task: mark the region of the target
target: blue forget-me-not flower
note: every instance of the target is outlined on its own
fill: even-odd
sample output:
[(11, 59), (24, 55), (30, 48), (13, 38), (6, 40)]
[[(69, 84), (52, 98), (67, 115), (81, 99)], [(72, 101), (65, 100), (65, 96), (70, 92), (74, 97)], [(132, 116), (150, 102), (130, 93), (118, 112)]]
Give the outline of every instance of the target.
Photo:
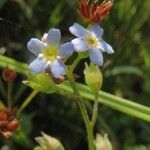
[(64, 63), (63, 62), (63, 58), (67, 58), (73, 54), (74, 48), (73, 44), (70, 42), (65, 43), (61, 45), (60, 43), (61, 35), (60, 30), (58, 29), (53, 28), (48, 31), (48, 34), (45, 34), (44, 37), (44, 41), (39, 40), (35, 38), (33, 38), (28, 42), (27, 47), (29, 51), (30, 51), (38, 57), (30, 64), (29, 68), (31, 69), (32, 73), (41, 73), (45, 71), (47, 69), (48, 71), (49, 69), (51, 73), (55, 78), (59, 78), (61, 76), (65, 75), (66, 68)]
[(111, 46), (102, 39), (103, 31), (103, 30), (98, 24), (94, 24), (90, 25), (89, 26), (87, 29), (76, 23), (74, 23), (69, 29), (71, 33), (77, 37), (71, 41), (74, 46), (75, 50), (75, 51), (80, 52), (87, 51), (87, 50), (89, 51), (89, 55), (91, 62), (97, 65), (101, 66), (103, 63), (103, 57), (102, 52), (105, 52), (109, 54), (115, 53), (114, 52)]

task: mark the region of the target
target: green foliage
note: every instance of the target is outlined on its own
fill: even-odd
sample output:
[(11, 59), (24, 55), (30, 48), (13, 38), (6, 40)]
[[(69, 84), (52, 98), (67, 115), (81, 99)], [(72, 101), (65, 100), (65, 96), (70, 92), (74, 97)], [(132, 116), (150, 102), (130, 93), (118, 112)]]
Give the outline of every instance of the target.
[(10, 58), (0, 55), (0, 67), (5, 68), (3, 67), (8, 67), (8, 68), (16, 70), (17, 72), (25, 75), (28, 74), (26, 73), (30, 71), (29, 70), (28, 66), (24, 63), (19, 63), (15, 60), (14, 59), (10, 59)]
[[(124, 98), (117, 97), (111, 94), (101, 91), (99, 93), (99, 102), (100, 102), (114, 109), (130, 115), (150, 122), (150, 108), (133, 102), (132, 101), (123, 99)], [(78, 88), (82, 97), (86, 98), (88, 100), (93, 100), (94, 98), (93, 92), (90, 89), (90, 88), (82, 84), (78, 84)], [(72, 91), (68, 82), (62, 83), (64, 84), (59, 85), (59, 89), (60, 88), (66, 92), (66, 95), (68, 92), (68, 97), (70, 93), (72, 96)]]
[(138, 68), (139, 67), (129, 66), (118, 66), (116, 67), (115, 67), (111, 70), (106, 71), (105, 74), (107, 77), (112, 76), (116, 76), (122, 74), (129, 74), (127, 75), (132, 74), (143, 78), (144, 77), (144, 73), (142, 72), (143, 71)]
[[(149, 69), (150, 65), (150, 53), (149, 49), (150, 45), (149, 30), (150, 23), (149, 19), (150, 13), (150, 0), (115, 0), (112, 10), (107, 18), (101, 24), (102, 28), (104, 28), (104, 40), (107, 40), (111, 44), (115, 51), (114, 55), (109, 56), (105, 56), (105, 63), (101, 69), (103, 73), (104, 77), (103, 91), (124, 97), (128, 99), (132, 99), (135, 100), (131, 102), (125, 99), (119, 98), (119, 100), (115, 101), (118, 97), (112, 97), (106, 93), (100, 92), (100, 100), (103, 105), (100, 105), (100, 116), (98, 116), (98, 120), (100, 120), (97, 125), (101, 124), (101, 131), (108, 132), (114, 145), (120, 149), (124, 150), (131, 149), (148, 149), (150, 130), (149, 123), (143, 121), (120, 113), (118, 112), (124, 112), (142, 118), (142, 114), (146, 114), (144, 118), (149, 119), (148, 114), (150, 113), (143, 113), (144, 111), (148, 112), (150, 92), (150, 73)], [(20, 26), (16, 26), (2, 21), (0, 21), (0, 46), (7, 48), (6, 55), (15, 59), (28, 62), (32, 59), (26, 49), (26, 44), (29, 38), (33, 37), (41, 37), (50, 27), (59, 26), (65, 36), (63, 41), (71, 39), (69, 31), (66, 29), (75, 22), (79, 21), (76, 11), (77, 5), (77, 0), (60, 0), (53, 1), (47, 0), (43, 1), (37, 0), (16, 0), (14, 1), (0, 0), (0, 13), (3, 18), (14, 22)], [(17, 149), (23, 149), (27, 140), (32, 140), (30, 135), (39, 135), (40, 130), (52, 131), (54, 135), (58, 135), (62, 139), (66, 149), (70, 149), (74, 150), (79, 149), (87, 149), (84, 145), (85, 141), (83, 137), (84, 135), (84, 130), (81, 119), (75, 104), (69, 101), (65, 101), (66, 97), (54, 95), (40, 95), (34, 105), (30, 105), (27, 112), (35, 113), (34, 121), (32, 124), (34, 130), (26, 139), (18, 138), (17, 143), (23, 143), (22, 147), (13, 146)], [(27, 65), (19, 62), (0, 55), (0, 67), (4, 67), (8, 66), (12, 69), (15, 69), (24, 76), (30, 75), (29, 70)], [(80, 81), (83, 82), (83, 64), (77, 67), (76, 73), (81, 76)], [(87, 99), (91, 98), (90, 90), (87, 90), (84, 86), (82, 93)], [(66, 92), (65, 95), (70, 95), (72, 91), (65, 84), (61, 84)], [(25, 98), (28, 91), (26, 88), (24, 96), (19, 97), (18, 105), (20, 105), (20, 100)], [(18, 91), (16, 83), (15, 82), (14, 89), (15, 95)], [(41, 128), (37, 128), (37, 123), (38, 125), (40, 122)], [(108, 109), (106, 106), (113, 108), (115, 110)], [(143, 110), (143, 105), (148, 106)], [(99, 117), (104, 117), (103, 122)], [(143, 104), (141, 105), (133, 105), (138, 103)], [(47, 99), (52, 99), (52, 101), (48, 101)], [(0, 99), (5, 100), (1, 96)], [(32, 148), (24, 148), (28, 150)], [(86, 104), (90, 107), (89, 103)], [(70, 141), (73, 137), (74, 140)], [(39, 120), (38, 123), (35, 120)], [(75, 127), (74, 124), (78, 124)], [(67, 135), (65, 129), (67, 129)], [(29, 145), (33, 144), (27, 143)]]
[(14, 137), (13, 135), (13, 140), (18, 143), (18, 144), (23, 146), (29, 149), (31, 149), (31, 148), (33, 145), (34, 144), (30, 141), (28, 136), (26, 132), (24, 131), (26, 130), (24, 130), (20, 127), (15, 133)]
[(1, 0), (0, 3), (0, 9), (3, 7), (7, 0)]
[[(99, 102), (101, 102), (106, 105), (112, 108), (122, 112), (144, 120), (150, 121), (150, 108), (133, 102), (129, 100), (125, 100), (125, 99), (114, 96), (108, 93), (104, 92), (100, 91), (102, 92), (99, 92)], [(53, 93), (54, 93), (56, 89), (58, 93), (59, 92), (61, 93), (59, 94), (68, 95), (69, 97), (70, 93), (72, 96), (72, 90), (68, 82), (65, 82), (61, 84), (56, 86), (52, 80), (48, 75), (44, 74), (35, 74), (33, 75), (29, 75), (27, 81), (25, 81), (25, 84), (33, 88), (34, 89), (48, 94)], [(85, 98), (89, 100), (93, 100), (94, 99), (94, 95), (92, 91), (86, 86), (82, 84), (77, 84), (83, 98)], [(8, 58), (9, 62), (12, 63), (10, 66), (13, 66), (14, 69), (18, 70), (18, 65), (21, 73), (25, 73), (27, 68), (28, 68), (27, 65), (23, 64), (19, 62), (15, 61), (16, 63), (13, 62), (11, 58)], [(0, 57), (5, 58), (1, 60), (5, 60), (7, 63), (7, 57), (3, 56)], [(22, 72), (21, 70), (22, 68)]]
[(56, 6), (52, 12), (51, 13), (49, 19), (48, 24), (52, 26), (56, 26), (60, 24), (62, 22), (64, 15), (63, 17), (63, 13), (61, 13), (63, 10), (63, 2), (61, 2), (57, 5)]

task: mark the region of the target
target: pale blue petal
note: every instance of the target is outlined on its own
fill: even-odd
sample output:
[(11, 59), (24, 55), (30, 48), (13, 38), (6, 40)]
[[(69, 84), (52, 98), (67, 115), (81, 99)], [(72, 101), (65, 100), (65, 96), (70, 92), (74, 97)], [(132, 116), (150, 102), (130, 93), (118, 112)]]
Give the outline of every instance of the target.
[(61, 62), (63, 61), (56, 60), (54, 61), (50, 64), (49, 64), (52, 75), (56, 78), (59, 78), (60, 76), (64, 76), (66, 71), (65, 65)]
[(80, 25), (76, 23), (74, 23), (73, 26), (72, 25), (69, 29), (72, 34), (78, 37), (85, 37), (89, 32), (89, 31)]
[(61, 34), (59, 29), (57, 29), (53, 28), (49, 30), (47, 39), (47, 43), (53, 45), (58, 45), (60, 43), (61, 35)]
[(27, 43), (27, 47), (29, 51), (30, 51), (37, 56), (38, 56), (38, 54), (42, 53), (43, 50), (45, 46), (45, 43), (35, 38), (33, 38)]
[(86, 43), (83, 39), (79, 38), (76, 38), (71, 41), (71, 42), (74, 46), (75, 51), (80, 52), (85, 51), (89, 48), (88, 47)]
[(45, 60), (41, 57), (39, 57), (35, 59), (29, 66), (30, 70), (31, 68), (32, 73), (43, 73), (41, 72), (45, 71), (47, 64)]
[(101, 38), (103, 34), (103, 29), (97, 24), (92, 24), (94, 25), (89, 26), (89, 30), (96, 35), (96, 36)]
[(113, 54), (114, 52), (114, 51), (111, 46), (107, 43), (105, 41), (101, 40), (99, 44), (99, 48), (103, 50), (104, 51), (109, 54)]
[(67, 43), (61, 45), (59, 50), (59, 54), (58, 55), (62, 57), (69, 57), (73, 54), (74, 48), (73, 44), (71, 42), (67, 42)]
[(100, 50), (98, 49), (90, 49), (89, 51), (89, 55), (91, 62), (92, 62), (97, 65), (100, 66), (103, 64), (103, 56)]

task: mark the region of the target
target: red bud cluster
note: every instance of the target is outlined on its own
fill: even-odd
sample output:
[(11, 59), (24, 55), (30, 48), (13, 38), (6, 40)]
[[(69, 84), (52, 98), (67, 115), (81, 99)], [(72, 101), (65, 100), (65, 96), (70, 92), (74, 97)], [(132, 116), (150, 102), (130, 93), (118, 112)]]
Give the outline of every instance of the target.
[(3, 69), (2, 75), (4, 80), (7, 81), (11, 81), (15, 80), (17, 76), (17, 72), (14, 70), (10, 69), (7, 67)]
[(12, 135), (13, 133), (17, 128), (20, 124), (20, 122), (16, 117), (16, 111), (17, 113), (16, 109), (4, 108), (2, 109), (0, 109), (0, 133), (4, 138), (9, 139)]
[(80, 0), (79, 3), (78, 8), (78, 12), (81, 17), (86, 21), (90, 23), (98, 23), (100, 22), (108, 15), (111, 8), (113, 4), (113, 2), (111, 0), (102, 2), (101, 4), (96, 1), (98, 0), (94, 0), (94, 2), (90, 5), (88, 0)]

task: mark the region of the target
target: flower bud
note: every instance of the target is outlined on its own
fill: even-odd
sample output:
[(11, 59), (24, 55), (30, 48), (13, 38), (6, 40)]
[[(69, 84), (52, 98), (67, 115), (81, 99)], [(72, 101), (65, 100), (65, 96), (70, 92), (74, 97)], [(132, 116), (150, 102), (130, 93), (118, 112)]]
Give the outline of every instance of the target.
[(102, 74), (100, 70), (96, 65), (91, 63), (88, 67), (88, 65), (86, 62), (85, 67), (84, 73), (85, 75), (85, 81), (88, 86), (94, 91), (92, 92), (96, 92), (94, 93), (98, 92), (99, 89), (100, 91), (102, 84), (103, 78)]
[(45, 150), (64, 150), (64, 148), (62, 144), (61, 145), (60, 141), (55, 138), (48, 135), (42, 132), (42, 137), (39, 137), (35, 138), (38, 143), (40, 144), (41, 148), (43, 148)]
[(3, 69), (2, 75), (4, 80), (7, 81), (12, 81), (16, 79), (17, 75), (16, 71), (8, 68), (7, 67)]
[(100, 135), (102, 134), (97, 134), (96, 137), (95, 141), (94, 141), (96, 149), (97, 150), (113, 150), (112, 147), (111, 143), (108, 138), (107, 134), (104, 134), (104, 136)]

